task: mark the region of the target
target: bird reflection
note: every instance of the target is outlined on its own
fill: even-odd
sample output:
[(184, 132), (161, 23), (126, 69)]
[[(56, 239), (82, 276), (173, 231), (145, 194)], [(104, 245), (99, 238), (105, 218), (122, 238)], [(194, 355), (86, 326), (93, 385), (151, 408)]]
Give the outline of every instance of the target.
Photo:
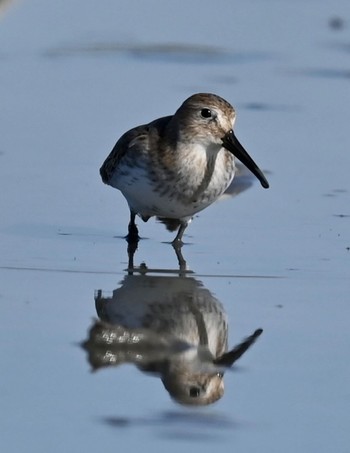
[(259, 329), (241, 343), (228, 351), (228, 326), (227, 317), (222, 305), (201, 282), (191, 276), (153, 276), (145, 274), (126, 275), (119, 288), (115, 289), (110, 297), (105, 296), (100, 289), (95, 295), (96, 310), (100, 319), (91, 326), (87, 340), (82, 345), (88, 353), (88, 359), (93, 369), (130, 363), (135, 364), (141, 371), (154, 373), (160, 377), (165, 388), (176, 402), (189, 405), (203, 405), (212, 403), (221, 398), (224, 392), (224, 373), (254, 342), (263, 331)]

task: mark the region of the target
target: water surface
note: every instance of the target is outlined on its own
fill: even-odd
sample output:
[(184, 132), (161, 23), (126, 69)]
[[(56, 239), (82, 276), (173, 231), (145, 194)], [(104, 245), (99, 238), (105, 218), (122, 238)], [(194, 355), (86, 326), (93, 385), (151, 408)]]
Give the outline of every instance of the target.
[[(350, 215), (348, 107), (350, 26), (348, 2), (317, 2), (251, 1), (240, 3), (189, 1), (185, 8), (157, 0), (135, 5), (127, 1), (49, 3), (39, 0), (31, 2), (3, 2), (0, 27), (1, 101), (0, 176), (2, 186), (0, 228), (0, 306), (2, 357), (2, 407), (0, 444), (3, 451), (21, 452), (138, 449), (207, 451), (222, 447), (244, 452), (267, 451), (348, 452), (349, 440), (348, 395)], [(173, 401), (157, 376), (143, 372), (131, 363), (92, 372), (86, 353), (80, 346), (97, 316), (94, 294), (97, 289), (108, 295), (122, 286), (127, 277), (128, 257), (125, 239), (128, 217), (127, 204), (119, 193), (101, 184), (97, 170), (120, 135), (128, 128), (174, 112), (188, 95), (204, 91), (217, 93), (234, 104), (238, 113), (236, 135), (267, 175), (271, 188), (267, 191), (245, 178), (222, 200), (198, 215), (188, 229), (183, 250), (191, 278), (224, 309), (228, 325), (228, 347), (233, 347), (260, 326), (265, 331), (225, 377), (225, 393), (217, 403), (204, 407), (185, 407)], [(133, 264), (149, 270), (145, 277), (179, 279), (177, 258), (169, 242), (173, 237), (153, 220), (138, 225), (142, 237)], [(176, 294), (170, 285), (167, 294)]]

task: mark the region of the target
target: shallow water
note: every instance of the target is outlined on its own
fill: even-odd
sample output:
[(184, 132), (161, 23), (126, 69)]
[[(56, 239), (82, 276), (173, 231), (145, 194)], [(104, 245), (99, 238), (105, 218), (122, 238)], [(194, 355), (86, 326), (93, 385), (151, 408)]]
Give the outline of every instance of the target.
[[(348, 1), (301, 2), (253, 1), (240, 3), (187, 1), (185, 11), (176, 4), (154, 1), (136, 5), (124, 2), (37, 2), (7, 2), (0, 21), (0, 125), (1, 216), (0, 221), (0, 336), (3, 347), (1, 380), (2, 400), (0, 445), (3, 451), (14, 452), (137, 449), (209, 451), (218, 446), (246, 452), (267, 451), (348, 452), (349, 438), (349, 335), (350, 187), (348, 172), (350, 165), (348, 123), (350, 23)], [(185, 300), (198, 289), (176, 294), (180, 279), (187, 279), (222, 306), (227, 318), (229, 349), (260, 327), (265, 331), (225, 376), (225, 394), (215, 405), (188, 408), (174, 403), (158, 377), (139, 370), (133, 363), (117, 365), (91, 373), (86, 352), (80, 347), (96, 317), (95, 290), (107, 295), (125, 286), (128, 263), (127, 245), (122, 236), (127, 232), (128, 210), (122, 195), (101, 183), (97, 170), (119, 136), (133, 126), (173, 112), (192, 92), (213, 91), (232, 102), (237, 110), (236, 135), (269, 178), (270, 189), (266, 191), (248, 177), (238, 180), (229, 195), (197, 216), (187, 230), (183, 252), (190, 273), (178, 277), (178, 260), (169, 242), (173, 236), (153, 220), (138, 224), (142, 238), (134, 258), (134, 266), (149, 270), (143, 277), (163, 293)], [(173, 284), (163, 288), (163, 278), (174, 278)], [(139, 290), (145, 300), (147, 284)]]

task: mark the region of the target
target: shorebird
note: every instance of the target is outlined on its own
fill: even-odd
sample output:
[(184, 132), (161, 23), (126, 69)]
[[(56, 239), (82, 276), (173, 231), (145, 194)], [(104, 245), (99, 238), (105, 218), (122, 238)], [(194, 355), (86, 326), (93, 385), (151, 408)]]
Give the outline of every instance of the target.
[(103, 182), (120, 190), (126, 199), (130, 210), (130, 219), (127, 238), (129, 242), (137, 242), (139, 238), (135, 218), (138, 214), (146, 223), (153, 215), (166, 225), (169, 231), (178, 231), (172, 244), (177, 247), (182, 245), (182, 238), (185, 230), (194, 215), (209, 206), (223, 194), (230, 184), (235, 174), (235, 158), (239, 159), (259, 180), (263, 188), (270, 187), (265, 176), (237, 139), (233, 131), (236, 114), (230, 103), (215, 94), (199, 93), (187, 98), (174, 115), (160, 118), (147, 124), (136, 127), (122, 135), (101, 167), (100, 172)]

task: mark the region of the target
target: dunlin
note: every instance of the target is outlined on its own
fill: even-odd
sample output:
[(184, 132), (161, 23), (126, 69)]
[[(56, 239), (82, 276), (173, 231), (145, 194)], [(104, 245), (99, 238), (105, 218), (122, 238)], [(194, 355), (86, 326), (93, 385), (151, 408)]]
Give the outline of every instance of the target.
[(259, 180), (263, 188), (268, 188), (269, 184), (262, 172), (237, 139), (233, 131), (236, 114), (234, 108), (225, 100), (217, 95), (200, 93), (190, 96), (172, 116), (162, 117), (147, 124), (136, 127), (123, 134), (101, 167), (100, 172), (103, 182), (121, 191), (126, 199), (130, 209), (130, 219), (127, 237), (130, 243), (139, 239), (135, 218), (137, 214), (145, 221), (154, 216), (163, 222), (170, 231), (178, 230), (173, 243), (175, 247), (182, 244), (183, 233), (194, 215), (207, 207), (220, 197), (230, 185), (235, 173), (235, 158), (239, 159)]

